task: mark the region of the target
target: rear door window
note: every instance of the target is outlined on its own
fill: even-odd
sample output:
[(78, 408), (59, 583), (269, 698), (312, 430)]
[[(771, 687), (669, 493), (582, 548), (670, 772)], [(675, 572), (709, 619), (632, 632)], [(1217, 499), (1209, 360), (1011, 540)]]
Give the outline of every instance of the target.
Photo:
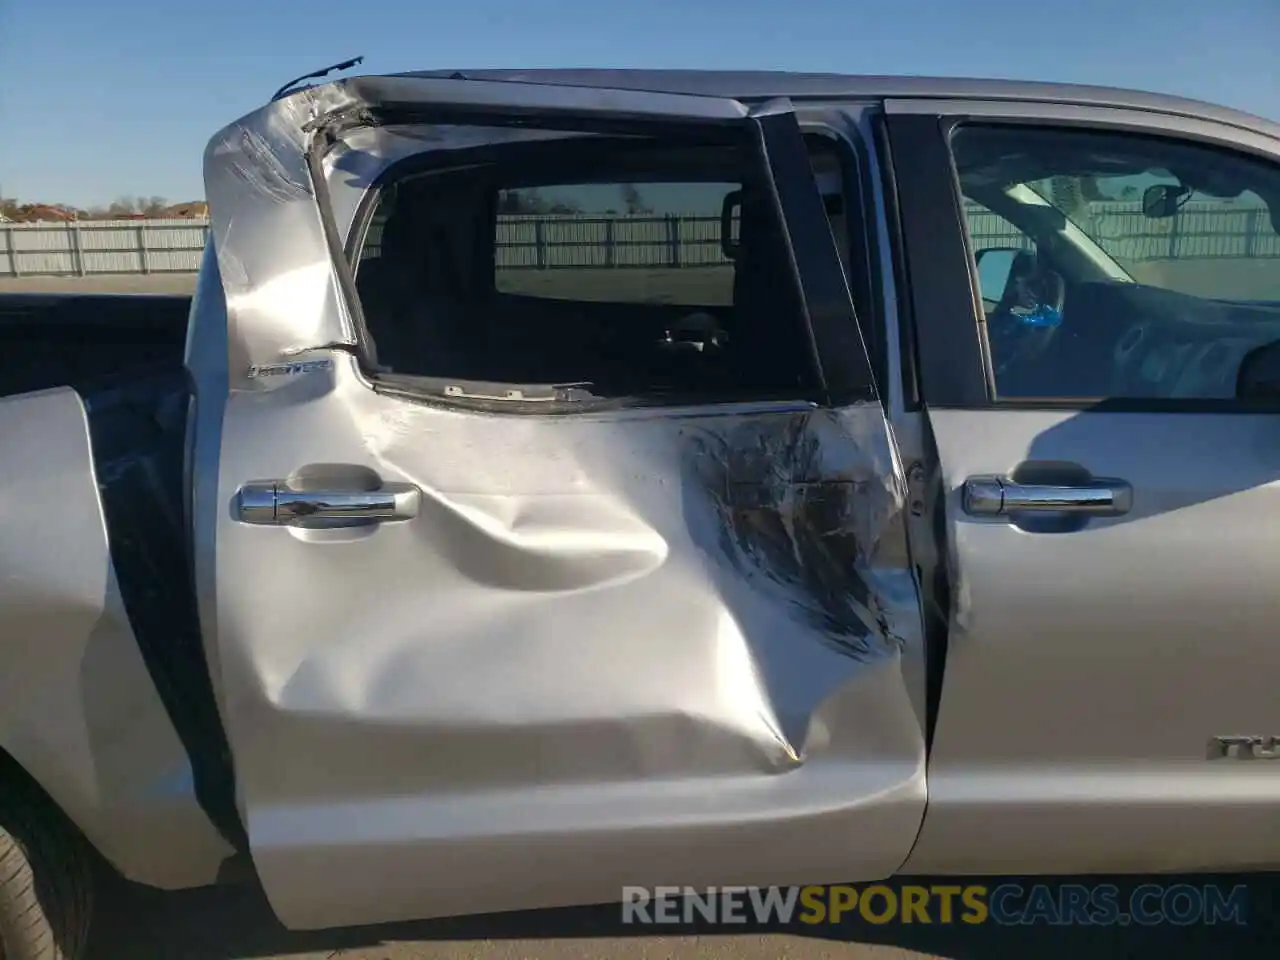
[(806, 319), (781, 222), (748, 143), (665, 144), (652, 140), (591, 137), (490, 150), (481, 162), (410, 174), (385, 184), (359, 257), (358, 290), (381, 368), (387, 373), (459, 383), (575, 385), (595, 396), (706, 399), (810, 396), (818, 385)]

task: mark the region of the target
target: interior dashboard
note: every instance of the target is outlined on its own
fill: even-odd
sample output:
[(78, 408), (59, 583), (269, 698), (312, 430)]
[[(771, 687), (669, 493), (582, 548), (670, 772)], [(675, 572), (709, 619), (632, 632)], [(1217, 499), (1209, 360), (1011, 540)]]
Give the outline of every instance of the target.
[[(1280, 338), (1280, 307), (1207, 300), (1147, 286), (1128, 299), (1137, 310), (1112, 347), (1110, 396), (1176, 399), (1233, 399), (1236, 394), (1236, 381), (1241, 362), (1251, 350)], [(1156, 295), (1145, 294), (1149, 290), (1157, 290)]]
[(1280, 303), (1211, 300), (1147, 285), (1109, 281), (1090, 281), (1067, 287), (1062, 324), (1050, 346), (1031, 362), (1034, 368), (1011, 372), (1008, 385), (998, 384), (1002, 396), (1042, 396), (1153, 399), (1234, 399), (1237, 373), (1246, 354), (1258, 347), (1280, 339)]

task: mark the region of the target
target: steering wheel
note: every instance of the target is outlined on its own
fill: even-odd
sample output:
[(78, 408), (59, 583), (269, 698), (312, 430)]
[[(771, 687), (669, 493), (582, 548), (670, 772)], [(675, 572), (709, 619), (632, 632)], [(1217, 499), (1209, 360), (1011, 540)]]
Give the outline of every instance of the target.
[(1062, 321), (1065, 285), (1062, 276), (1045, 265), (1042, 259), (1030, 251), (1020, 251), (1014, 259), (1000, 301), (987, 319), (987, 334), (996, 376), (1031, 359), (1041, 356), (1053, 340)]

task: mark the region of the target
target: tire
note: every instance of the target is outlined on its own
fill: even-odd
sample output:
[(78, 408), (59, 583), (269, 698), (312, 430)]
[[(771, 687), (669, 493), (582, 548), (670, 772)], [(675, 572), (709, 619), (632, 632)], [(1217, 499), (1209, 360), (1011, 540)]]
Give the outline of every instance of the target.
[(87, 843), (48, 798), (26, 785), (7, 778), (0, 786), (0, 960), (79, 960), (84, 955), (90, 920), (94, 869)]

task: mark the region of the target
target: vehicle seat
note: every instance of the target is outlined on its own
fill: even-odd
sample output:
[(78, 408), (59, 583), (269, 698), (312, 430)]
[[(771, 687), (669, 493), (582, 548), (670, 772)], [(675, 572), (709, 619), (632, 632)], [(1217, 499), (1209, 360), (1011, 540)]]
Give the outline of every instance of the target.
[(1063, 308), (1065, 296), (1065, 282), (1061, 275), (1049, 267), (1037, 253), (1027, 250), (1021, 250), (1015, 255), (997, 310), (1008, 310), (1016, 306), (1019, 294), (1019, 281), (1024, 281), (1027, 288), (1038, 303), (1045, 304), (1059, 311)]
[(363, 260), (359, 264), (356, 283), (368, 334), (373, 342), (376, 362), (385, 369), (397, 372), (407, 372), (403, 368), (412, 355), (405, 328), (404, 316), (413, 299), (417, 271), (414, 266), (420, 255), (416, 245), (412, 221), (408, 213), (397, 206), (383, 224), (379, 256)]
[[(988, 334), (999, 392), (1007, 396), (1042, 396), (1051, 392), (1044, 381), (1046, 373), (1052, 374), (1059, 363), (1057, 349), (1066, 301), (1066, 285), (1063, 277), (1034, 252), (1023, 250), (1015, 256), (1000, 300), (988, 320)], [(1038, 314), (1058, 315), (1058, 322), (1040, 324), (1017, 311), (1033, 308), (1032, 317)]]
[(417, 197), (403, 193), (383, 226), (380, 255), (361, 263), (357, 285), (369, 333), (375, 344), (378, 365), (386, 372), (420, 376), (468, 377), (476, 359), (476, 339), (483, 333), (472, 328), (478, 312), (468, 296), (465, 279), (454, 256), (454, 248), (463, 243), (458, 224), (449, 217), (449, 205), (432, 196)]

